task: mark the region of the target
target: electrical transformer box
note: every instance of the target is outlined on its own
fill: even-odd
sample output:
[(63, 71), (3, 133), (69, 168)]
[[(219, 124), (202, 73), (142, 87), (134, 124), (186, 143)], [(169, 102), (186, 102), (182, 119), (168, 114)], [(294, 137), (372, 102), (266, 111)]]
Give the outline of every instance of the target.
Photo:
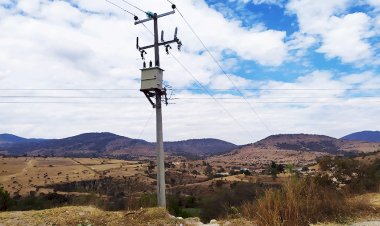
[(147, 68), (141, 69), (141, 91), (148, 91), (157, 89), (161, 90), (162, 89), (163, 77), (163, 71), (165, 71), (158, 67), (150, 67), (152, 68)]

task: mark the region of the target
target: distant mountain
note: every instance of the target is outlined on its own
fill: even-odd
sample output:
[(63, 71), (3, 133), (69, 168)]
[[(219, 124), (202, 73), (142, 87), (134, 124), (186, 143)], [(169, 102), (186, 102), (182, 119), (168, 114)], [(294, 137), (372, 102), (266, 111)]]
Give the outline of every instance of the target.
[(341, 138), (343, 140), (354, 140), (361, 141), (376, 142), (380, 142), (380, 131), (361, 131), (363, 132), (358, 132), (347, 135)]
[(373, 152), (380, 149), (380, 143), (367, 142), (363, 141), (356, 141), (340, 140), (335, 138), (322, 135), (298, 134), (282, 134), (280, 135), (273, 135), (266, 138), (255, 143), (243, 146), (229, 153), (219, 156), (212, 157), (209, 159), (213, 161), (228, 162), (262, 163), (266, 164), (272, 161), (287, 163), (303, 163), (305, 164), (313, 162), (318, 157), (329, 155), (354, 155), (360, 153), (366, 153)]
[(179, 154), (180, 153), (185, 153), (183, 154), (190, 153), (199, 156), (206, 156), (220, 154), (225, 153), (234, 149), (237, 148), (237, 145), (221, 140), (208, 138), (209, 139), (192, 139), (183, 141), (171, 142), (165, 142), (164, 146), (166, 151), (175, 153)]
[(0, 144), (6, 144), (15, 143), (24, 142), (28, 141), (28, 139), (17, 136), (10, 134), (0, 134)]
[[(38, 156), (38, 155), (55, 156), (89, 157), (108, 156), (116, 156), (128, 158), (149, 157), (156, 156), (155, 147), (155, 143), (151, 143), (143, 140), (133, 139), (110, 133), (86, 133), (75, 136), (62, 139), (38, 140), (30, 140), (26, 139), (19, 142), (10, 143), (0, 147), (0, 153), (15, 155), (22, 155), (24, 154)], [(165, 152), (171, 155), (176, 155), (190, 157), (201, 157), (224, 153), (237, 147), (236, 145), (224, 141), (213, 139), (188, 140), (175, 142), (164, 142)]]

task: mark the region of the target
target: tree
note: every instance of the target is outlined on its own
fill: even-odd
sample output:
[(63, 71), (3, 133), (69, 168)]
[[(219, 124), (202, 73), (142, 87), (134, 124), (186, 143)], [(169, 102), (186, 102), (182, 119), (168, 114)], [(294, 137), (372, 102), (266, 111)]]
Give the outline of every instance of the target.
[(6, 191), (1, 187), (0, 188), (0, 211), (4, 211), (8, 209), (9, 208), (11, 203), (11, 199), (9, 193)]
[(293, 173), (294, 171), (294, 164), (287, 164), (285, 167), (285, 171), (289, 173)]
[(283, 164), (279, 164), (278, 163), (277, 168), (278, 173), (283, 173), (285, 170), (285, 166)]
[(270, 166), (269, 169), (270, 174), (274, 180), (275, 178), (276, 180), (278, 172), (277, 165), (274, 161), (272, 161)]
[(204, 172), (204, 174), (210, 178), (213, 176), (213, 167), (212, 166), (208, 164), (205, 169)]

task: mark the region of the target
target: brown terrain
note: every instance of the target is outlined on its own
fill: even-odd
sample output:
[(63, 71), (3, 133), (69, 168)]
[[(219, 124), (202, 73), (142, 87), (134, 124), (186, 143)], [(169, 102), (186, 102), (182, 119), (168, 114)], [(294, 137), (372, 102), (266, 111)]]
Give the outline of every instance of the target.
[(304, 165), (312, 163), (319, 157), (331, 155), (349, 155), (374, 152), (380, 149), (380, 143), (375, 142), (357, 141), (342, 140), (326, 136), (320, 135), (296, 134), (289, 134), (287, 135), (274, 135), (252, 144), (244, 146), (226, 154), (215, 156), (208, 158), (212, 162), (216, 162), (234, 164), (239, 164), (243, 163), (250, 164), (267, 164), (273, 161), (280, 163), (291, 163)]
[[(60, 139), (27, 139), (8, 134), (0, 134), (0, 154), (9, 155), (47, 156), (74, 157), (116, 157), (126, 159), (138, 159), (142, 157), (155, 157), (155, 143), (148, 142), (144, 140), (129, 138), (110, 133), (87, 133), (71, 137)], [(167, 155), (173, 156), (198, 157), (204, 157), (217, 154), (225, 153), (236, 148), (236, 145), (225, 141), (210, 138), (208, 139), (194, 139), (172, 142), (166, 142), (164, 144)]]
[[(97, 180), (104, 177), (112, 177), (116, 178), (125, 177), (136, 177), (143, 174), (146, 166), (137, 162), (120, 160), (80, 158), (81, 159), (71, 158), (57, 158), (19, 157), (17, 158), (0, 158), (0, 185), (13, 195), (17, 194), (23, 196), (29, 195), (31, 192), (40, 193), (48, 193), (54, 190), (50, 185), (59, 184), (70, 183), (82, 181)], [(147, 177), (140, 176), (138, 179), (150, 185), (152, 180)]]

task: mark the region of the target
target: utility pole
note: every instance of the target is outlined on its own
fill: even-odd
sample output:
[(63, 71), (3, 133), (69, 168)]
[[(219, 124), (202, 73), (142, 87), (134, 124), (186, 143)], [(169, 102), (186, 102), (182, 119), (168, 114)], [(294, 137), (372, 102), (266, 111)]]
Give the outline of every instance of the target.
[[(144, 60), (141, 78), (141, 91), (143, 92), (149, 101), (156, 110), (156, 142), (157, 164), (157, 196), (158, 206), (166, 208), (165, 181), (164, 151), (163, 140), (162, 108), (162, 96), (165, 96), (165, 103), (167, 103), (166, 89), (162, 87), (163, 79), (163, 71), (160, 67), (160, 63), (159, 46), (165, 46), (166, 52), (168, 54), (171, 48), (170, 43), (178, 43), (178, 50), (180, 50), (182, 43), (177, 37), (177, 27), (175, 30), (174, 39), (170, 41), (164, 41), (164, 31), (161, 32), (161, 42), (159, 42), (158, 25), (158, 19), (175, 13), (175, 5), (172, 5), (172, 11), (159, 15), (155, 13), (147, 13), (148, 19), (139, 20), (135, 17), (135, 25), (147, 22), (153, 20), (154, 26), (154, 44), (149, 46), (141, 47), (139, 45), (139, 41), (138, 37), (136, 47), (141, 54), (142, 60)], [(153, 68), (152, 62), (149, 63), (149, 67), (146, 67), (146, 64), (144, 54), (146, 54), (145, 50), (150, 48), (154, 48), (155, 57), (154, 58), (154, 62), (155, 66)], [(155, 103), (151, 100), (155, 96)]]

